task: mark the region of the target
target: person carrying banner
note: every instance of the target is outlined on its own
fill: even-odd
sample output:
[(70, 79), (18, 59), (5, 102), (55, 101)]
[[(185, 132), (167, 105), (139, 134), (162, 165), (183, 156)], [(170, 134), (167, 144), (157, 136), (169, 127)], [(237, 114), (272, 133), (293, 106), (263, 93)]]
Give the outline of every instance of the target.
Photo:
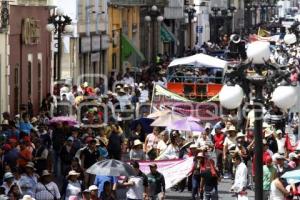
[(203, 152), (198, 153), (197, 157), (199, 158), (200, 162), (200, 191), (204, 193), (205, 200), (218, 200), (218, 186), (219, 174), (217, 170), (216, 169), (215, 162), (211, 159), (206, 156), (205, 151)]
[[(150, 169), (151, 172), (147, 175), (148, 179), (149, 187), (149, 194), (150, 200), (164, 200), (165, 198), (165, 191), (166, 193), (165, 186), (165, 180), (164, 175), (157, 171), (157, 165), (154, 163), (153, 163), (149, 165)], [(161, 196), (158, 195), (162, 194), (161, 195)]]

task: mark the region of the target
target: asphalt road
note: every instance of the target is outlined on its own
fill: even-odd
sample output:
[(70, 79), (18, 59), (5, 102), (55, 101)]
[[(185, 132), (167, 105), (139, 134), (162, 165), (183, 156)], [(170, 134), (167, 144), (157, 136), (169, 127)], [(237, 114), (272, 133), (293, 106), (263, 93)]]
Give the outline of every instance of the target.
[[(220, 183), (218, 188), (219, 190), (219, 200), (235, 200), (235, 197), (232, 196), (233, 194), (229, 192), (230, 188), (232, 184), (232, 180), (227, 179), (223, 179)], [(191, 192), (187, 191), (187, 188), (184, 192), (168, 191), (167, 190), (166, 196), (166, 200), (191, 200)], [(247, 191), (249, 200), (254, 200), (254, 195), (253, 191), (249, 190)]]

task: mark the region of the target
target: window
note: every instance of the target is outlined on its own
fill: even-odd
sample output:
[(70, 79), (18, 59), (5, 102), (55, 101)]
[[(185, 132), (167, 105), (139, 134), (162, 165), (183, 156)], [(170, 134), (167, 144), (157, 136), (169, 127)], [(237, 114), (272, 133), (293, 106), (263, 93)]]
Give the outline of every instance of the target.
[(42, 96), (42, 65), (40, 59), (38, 62), (38, 98), (39, 96), (38, 101), (38, 105), (42, 106), (41, 105), (41, 102), (43, 97)]
[(30, 60), (28, 63), (28, 97), (31, 97), (32, 91), (32, 63)]
[(117, 62), (116, 53), (113, 53), (112, 56), (112, 65), (113, 69), (116, 69), (117, 67)]
[(14, 69), (14, 109), (15, 113), (19, 113), (20, 109), (20, 91), (19, 86), (20, 88), (19, 71), (19, 64), (17, 64)]

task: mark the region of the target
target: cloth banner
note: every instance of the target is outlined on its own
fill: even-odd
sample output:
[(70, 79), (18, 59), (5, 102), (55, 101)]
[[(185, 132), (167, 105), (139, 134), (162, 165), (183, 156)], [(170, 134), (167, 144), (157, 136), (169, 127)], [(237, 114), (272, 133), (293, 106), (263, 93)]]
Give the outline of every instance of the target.
[(194, 102), (190, 100), (175, 93), (174, 93), (159, 85), (155, 85), (155, 95), (158, 96), (165, 96), (170, 98), (171, 99), (184, 102)]
[(193, 166), (193, 157), (190, 157), (185, 159), (171, 160), (150, 161), (145, 161), (139, 162), (140, 168), (140, 170), (144, 173), (149, 175), (150, 171), (149, 165), (153, 163), (157, 164), (157, 170), (164, 175), (165, 181), (166, 189), (169, 189), (178, 183), (185, 178), (189, 176), (192, 170)]

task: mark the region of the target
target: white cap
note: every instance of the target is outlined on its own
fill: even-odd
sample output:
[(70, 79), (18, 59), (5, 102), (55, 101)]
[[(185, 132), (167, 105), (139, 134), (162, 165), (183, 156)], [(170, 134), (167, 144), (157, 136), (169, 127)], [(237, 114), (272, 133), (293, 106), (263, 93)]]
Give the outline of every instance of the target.
[(292, 152), (289, 154), (289, 159), (297, 158), (298, 160), (298, 155), (296, 153)]
[(96, 185), (92, 185), (89, 187), (89, 191), (98, 190), (98, 187)]

